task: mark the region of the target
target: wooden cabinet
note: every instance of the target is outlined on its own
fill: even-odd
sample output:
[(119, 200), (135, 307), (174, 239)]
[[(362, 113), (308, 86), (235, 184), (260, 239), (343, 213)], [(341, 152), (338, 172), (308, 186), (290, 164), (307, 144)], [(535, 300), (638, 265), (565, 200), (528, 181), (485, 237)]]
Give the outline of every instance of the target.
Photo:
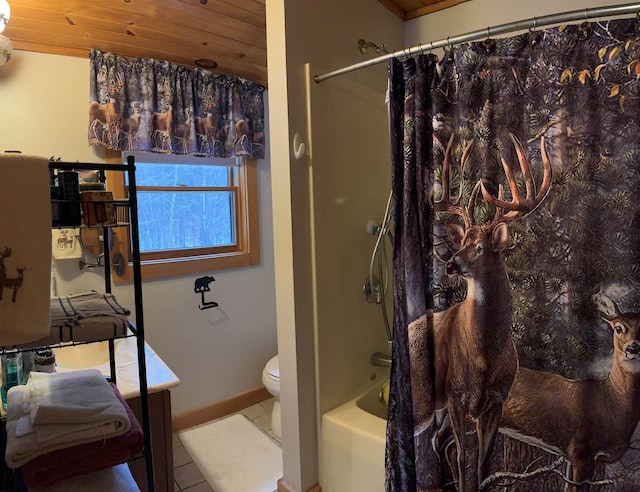
[[(152, 452), (154, 468), (154, 484), (156, 492), (174, 492), (174, 486), (171, 409), (170, 392), (168, 389), (148, 395)], [(133, 476), (141, 490), (147, 490), (145, 466), (145, 461), (141, 458), (129, 462), (129, 467)], [(138, 420), (142, 414), (140, 397), (135, 397), (126, 400)]]

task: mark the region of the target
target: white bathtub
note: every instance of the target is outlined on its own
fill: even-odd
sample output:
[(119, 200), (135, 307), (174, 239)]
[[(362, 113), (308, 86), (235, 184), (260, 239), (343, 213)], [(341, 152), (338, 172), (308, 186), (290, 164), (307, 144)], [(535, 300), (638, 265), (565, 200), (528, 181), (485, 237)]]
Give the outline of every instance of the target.
[(384, 492), (384, 478), (385, 468), (384, 464), (386, 433), (386, 405), (379, 401), (379, 395), (383, 384), (389, 377), (377, 378), (366, 386), (354, 398), (337, 408), (323, 415), (321, 431), (321, 475), (320, 482), (323, 492)]

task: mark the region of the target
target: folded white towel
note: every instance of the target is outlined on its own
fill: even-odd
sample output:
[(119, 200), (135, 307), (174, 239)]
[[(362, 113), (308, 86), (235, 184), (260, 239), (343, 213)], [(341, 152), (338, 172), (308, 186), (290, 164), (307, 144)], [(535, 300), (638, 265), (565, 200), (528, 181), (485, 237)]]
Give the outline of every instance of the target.
[(49, 310), (51, 259), (51, 217), (49, 165), (46, 158), (15, 154), (0, 154), (0, 232), (0, 327), (0, 347), (34, 341), (49, 334)]
[(126, 433), (129, 429), (131, 424), (126, 411), (101, 373), (96, 368), (62, 373), (38, 373), (32, 372), (27, 385), (16, 386), (10, 389), (7, 396), (7, 444), (5, 454), (7, 464), (13, 468), (21, 466), (35, 457), (57, 450), (90, 442), (95, 442)]
[(27, 385), (30, 391), (30, 416), (39, 442), (55, 439), (64, 434), (77, 433), (81, 435), (95, 429), (100, 429), (103, 435), (107, 434), (113, 436), (121, 434), (129, 430), (130, 422), (125, 409), (115, 396), (112, 389), (100, 371), (95, 368), (61, 373), (46, 373), (32, 372)]

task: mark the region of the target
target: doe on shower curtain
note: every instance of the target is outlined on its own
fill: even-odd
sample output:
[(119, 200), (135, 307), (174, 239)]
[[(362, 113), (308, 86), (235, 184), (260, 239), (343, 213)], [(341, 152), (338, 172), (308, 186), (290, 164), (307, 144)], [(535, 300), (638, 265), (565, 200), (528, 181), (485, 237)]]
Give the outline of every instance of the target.
[(387, 491), (485, 490), (556, 491), (583, 485), (579, 490), (606, 491), (636, 490), (640, 477), (640, 326), (640, 44), (636, 19), (563, 26), (508, 38), (457, 46), (438, 61), (431, 55), (392, 61), (390, 67), (393, 185), (395, 205), (394, 286), (394, 339), (386, 459)]

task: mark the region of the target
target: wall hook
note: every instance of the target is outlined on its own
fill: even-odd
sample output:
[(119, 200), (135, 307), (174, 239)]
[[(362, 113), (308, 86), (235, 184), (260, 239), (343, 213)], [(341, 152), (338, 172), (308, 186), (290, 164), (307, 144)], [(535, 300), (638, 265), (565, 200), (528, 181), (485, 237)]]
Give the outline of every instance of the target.
[(300, 160), (304, 156), (306, 151), (306, 147), (299, 133), (297, 131), (293, 137), (293, 153), (296, 160)]
[(205, 301), (205, 292), (209, 292), (211, 290), (209, 284), (216, 280), (211, 276), (205, 276), (199, 278), (195, 280), (194, 291), (196, 293), (200, 293), (202, 302), (199, 306), (199, 309), (202, 310), (219, 306), (218, 302), (212, 301)]

